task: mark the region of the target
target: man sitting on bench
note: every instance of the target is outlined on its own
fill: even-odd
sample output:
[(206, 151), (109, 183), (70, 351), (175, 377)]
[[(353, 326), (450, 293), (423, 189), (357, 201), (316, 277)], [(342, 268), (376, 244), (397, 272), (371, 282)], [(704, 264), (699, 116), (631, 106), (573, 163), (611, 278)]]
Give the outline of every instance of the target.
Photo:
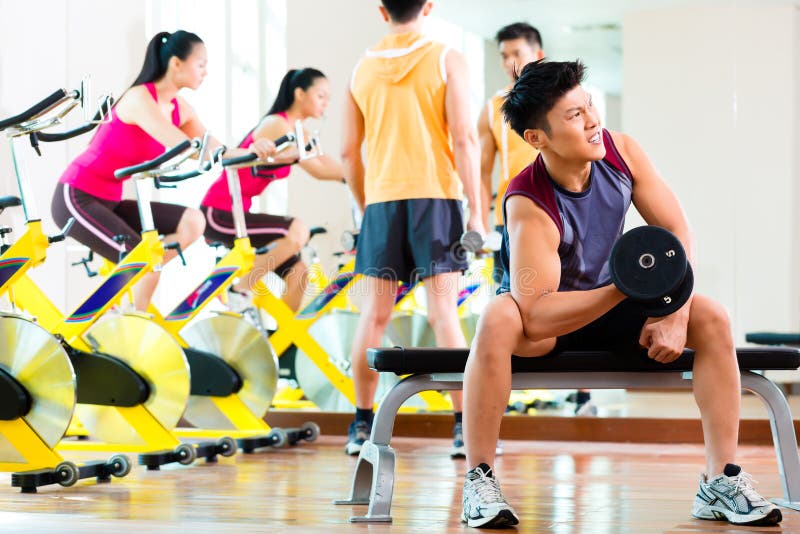
[(680, 310), (666, 317), (648, 318), (610, 282), (608, 260), (611, 248), (622, 233), (626, 213), (632, 201), (647, 223), (667, 228), (681, 240), (691, 261), (692, 243), (688, 222), (676, 197), (657, 172), (641, 147), (629, 136), (603, 129), (589, 94), (581, 87), (585, 67), (579, 62), (553, 62), (541, 60), (526, 65), (501, 108), (511, 127), (541, 154), (509, 184), (504, 203), (505, 232), (502, 256), (505, 274), (497, 297), (490, 302), (480, 319), (464, 376), (464, 433), (468, 466), (464, 484), (462, 520), (472, 527), (500, 527), (518, 524), (518, 516), (505, 500), (492, 470), (495, 448), (511, 385), (511, 354), (528, 357), (548, 355), (567, 350), (631, 350), (643, 345), (649, 357), (665, 364), (678, 358), (685, 347), (694, 348), (693, 391), (701, 414), (706, 454), (706, 474), (702, 474), (692, 510), (693, 517), (749, 525), (774, 525), (782, 520), (781, 512), (752, 489), (750, 478), (735, 462), (740, 408), (740, 377), (729, 321), (723, 306), (706, 297), (694, 294)]

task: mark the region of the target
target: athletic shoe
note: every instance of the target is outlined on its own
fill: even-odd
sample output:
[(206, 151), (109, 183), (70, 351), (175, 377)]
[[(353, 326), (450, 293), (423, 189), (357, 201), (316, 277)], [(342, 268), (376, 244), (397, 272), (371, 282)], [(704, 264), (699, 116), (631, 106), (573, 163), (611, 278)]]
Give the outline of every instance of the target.
[(365, 441), (368, 440), (371, 432), (371, 426), (368, 422), (359, 420), (361, 421), (353, 421), (350, 425), (348, 431), (348, 441), (345, 447), (346, 454), (354, 456), (359, 454)]
[(575, 416), (582, 416), (595, 417), (598, 415), (598, 411), (597, 406), (593, 404), (591, 400), (587, 401), (587, 402), (577, 405), (575, 409)]
[(457, 422), (454, 426), (453, 431), (453, 446), (450, 455), (452, 459), (459, 459), (466, 458), (464, 442), (463, 437), (463, 427), (461, 422)]
[(244, 315), (249, 310), (253, 309), (252, 296), (249, 292), (245, 292), (234, 290), (233, 287), (229, 287), (227, 293), (227, 306), (230, 311)]
[(692, 514), (695, 518), (709, 520), (726, 520), (733, 524), (766, 526), (778, 524), (782, 519), (781, 511), (775, 506), (759, 495), (752, 487), (753, 480), (750, 475), (742, 471), (738, 465), (732, 464), (727, 464), (722, 473), (709, 480), (702, 474), (698, 491), (693, 504)]
[(493, 475), (491, 468), (485, 464), (481, 464), (466, 474), (463, 491), (463, 504), (462, 521), (470, 527), (487, 528), (501, 528), (513, 526), (519, 524), (519, 519), (512, 507), (509, 506), (502, 494), (498, 481)]
[[(462, 459), (466, 458), (464, 441), (463, 438), (463, 428), (462, 423), (455, 423), (453, 431), (453, 447), (450, 454), (452, 459)], [(503, 447), (502, 443), (499, 439), (496, 446), (495, 455), (499, 456), (503, 455)]]

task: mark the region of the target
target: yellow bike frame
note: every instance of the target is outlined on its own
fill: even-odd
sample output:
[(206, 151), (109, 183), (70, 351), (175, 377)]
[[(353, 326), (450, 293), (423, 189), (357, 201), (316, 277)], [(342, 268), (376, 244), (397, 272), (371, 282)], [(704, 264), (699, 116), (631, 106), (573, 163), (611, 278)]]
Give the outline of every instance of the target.
[[(54, 334), (62, 336), (67, 343), (80, 350), (91, 351), (91, 347), (81, 337), (109, 308), (120, 303), (132, 287), (156, 265), (161, 263), (164, 253), (164, 248), (156, 230), (150, 230), (142, 233), (142, 241), (127, 254), (122, 262), (115, 267), (108, 277), (92, 294), (69, 315), (64, 315), (38, 286), (26, 275), (19, 277), (13, 287), (12, 297), (14, 304), (37, 318), (43, 327)], [(121, 444), (70, 442), (61, 442), (56, 448), (64, 450), (95, 450), (100, 451), (123, 450), (137, 452), (147, 452), (176, 448), (181, 442), (171, 431), (165, 427), (142, 405), (130, 407), (113, 407), (131, 426), (142, 440), (142, 444)]]
[[(354, 273), (355, 259), (351, 259), (340, 270), (333, 280), (308, 304), (296, 314), (260, 280), (253, 291), (253, 304), (263, 310), (276, 320), (278, 328), (270, 337), (270, 341), (277, 355), (283, 354), (293, 343), (310, 358), (336, 389), (355, 406), (355, 393), (352, 379), (344, 374), (330, 360), (329, 356), (309, 332), (311, 325), (324, 314), (335, 309), (353, 309), (347, 297), (347, 291), (362, 276)], [(452, 405), (438, 391), (420, 392), (421, 397), (430, 411), (446, 411), (452, 409)], [(399, 311), (409, 305), (409, 299), (414, 299), (411, 290), (399, 293), (394, 310)], [(294, 396), (290, 393), (286, 393), (282, 400), (290, 402)]]
[[(184, 349), (190, 347), (179, 333), (200, 311), (205, 305), (219, 295), (239, 277), (243, 276), (251, 270), (254, 264), (255, 252), (248, 237), (241, 237), (234, 240), (234, 245), (226, 255), (217, 262), (212, 273), (201, 282), (176, 308), (166, 315), (162, 315), (152, 303), (148, 310), (156, 322), (170, 333)], [(228, 419), (235, 429), (199, 429), (179, 428), (174, 430), (175, 434), (182, 437), (216, 437), (229, 436), (235, 438), (252, 437), (269, 433), (271, 428), (258, 414), (254, 414), (245, 404), (235, 392), (225, 397), (209, 397), (214, 404)]]

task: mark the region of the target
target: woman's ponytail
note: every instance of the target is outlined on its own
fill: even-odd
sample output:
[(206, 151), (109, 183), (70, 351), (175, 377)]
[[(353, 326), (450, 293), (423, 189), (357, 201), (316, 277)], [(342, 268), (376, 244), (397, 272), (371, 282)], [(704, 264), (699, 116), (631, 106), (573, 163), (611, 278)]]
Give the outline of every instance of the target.
[(203, 42), (196, 34), (182, 30), (179, 30), (171, 34), (167, 32), (160, 32), (153, 37), (148, 44), (145, 55), (144, 63), (132, 86), (157, 81), (165, 75), (171, 57), (176, 56), (182, 60), (186, 60), (190, 54), (194, 45)]

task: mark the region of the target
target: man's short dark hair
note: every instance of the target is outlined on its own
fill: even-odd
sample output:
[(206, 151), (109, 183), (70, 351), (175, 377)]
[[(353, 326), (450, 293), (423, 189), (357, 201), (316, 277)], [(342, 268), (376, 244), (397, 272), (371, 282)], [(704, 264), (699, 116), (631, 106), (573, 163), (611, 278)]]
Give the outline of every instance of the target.
[(572, 62), (556, 62), (543, 59), (527, 64), (519, 74), (512, 88), (507, 95), (502, 107), (503, 116), (517, 134), (523, 137), (526, 129), (538, 128), (543, 130), (549, 135), (551, 131), (546, 116), (560, 98), (583, 81), (586, 68), (580, 60)]
[(518, 22), (506, 26), (500, 29), (495, 36), (498, 45), (503, 42), (520, 38), (523, 38), (532, 46), (538, 45), (541, 49), (543, 47), (541, 35), (537, 29), (529, 24), (524, 22)]
[(409, 22), (416, 18), (428, 0), (381, 0), (382, 4), (389, 14), (392, 21), (400, 24)]

